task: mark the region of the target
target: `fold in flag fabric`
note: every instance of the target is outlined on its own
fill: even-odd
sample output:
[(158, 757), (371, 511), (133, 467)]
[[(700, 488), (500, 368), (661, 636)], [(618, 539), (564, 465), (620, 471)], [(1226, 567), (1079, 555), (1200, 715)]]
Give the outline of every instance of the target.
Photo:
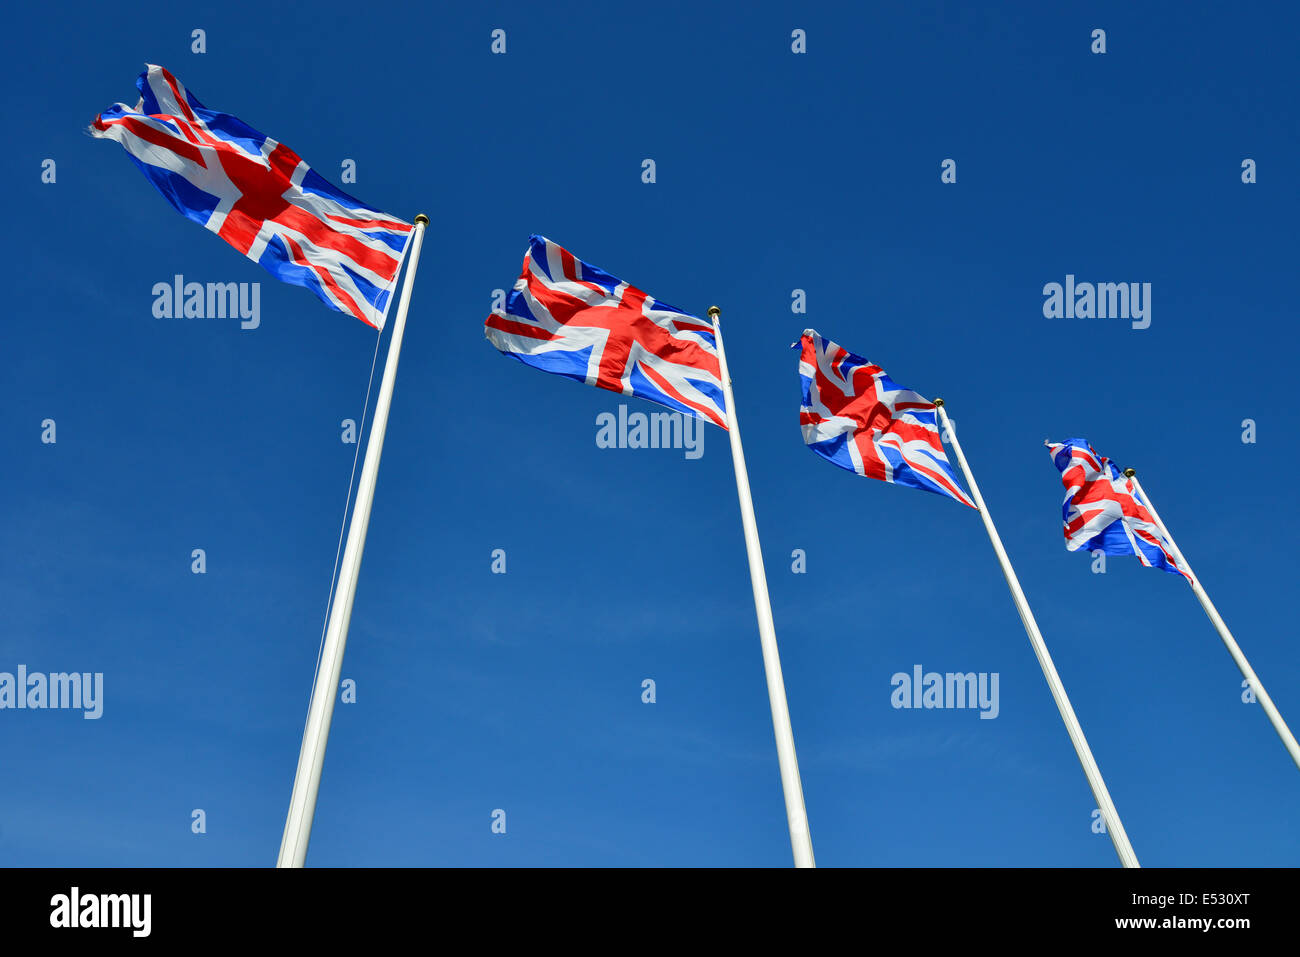
[(946, 495), (970, 507), (977, 507), (959, 483), (940, 441), (935, 404), (916, 393), (899, 387), (881, 368), (852, 353), (809, 328), (802, 333), (799, 373), (802, 384), (801, 426), (805, 442), (812, 451), (836, 465), (864, 476)]
[(136, 83), (141, 99), (134, 109), (120, 102), (96, 117), (89, 131), (93, 136), (117, 141), (158, 191), (182, 214), (213, 232), (282, 281), (311, 289), (327, 306), (381, 329), (412, 225), (368, 207), (330, 184), (290, 149), (228, 114), (206, 109), (167, 69), (149, 64)]
[(497, 350), (532, 367), (625, 395), (637, 396), (727, 429), (725, 402), (712, 323), (694, 317), (583, 261), (547, 238), (535, 234), (530, 240), (520, 276), (506, 300), (504, 315), (493, 313), (485, 320), (485, 336)]
[(1144, 566), (1157, 568), (1192, 579), (1188, 570), (1177, 562), (1172, 549), (1145, 504), (1140, 499), (1130, 479), (1124, 476), (1110, 460), (1098, 454), (1084, 438), (1072, 438), (1060, 443), (1045, 443), (1061, 476), (1066, 492), (1063, 508), (1064, 532), (1067, 550), (1092, 552), (1099, 549), (1106, 555), (1136, 555)]

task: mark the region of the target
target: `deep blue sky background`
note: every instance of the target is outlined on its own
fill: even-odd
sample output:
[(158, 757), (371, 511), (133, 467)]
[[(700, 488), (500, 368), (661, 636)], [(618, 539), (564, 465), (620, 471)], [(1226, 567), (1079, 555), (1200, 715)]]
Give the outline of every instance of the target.
[[(1295, 865), (1300, 857), (1300, 778), (1259, 708), (1240, 702), (1240, 675), (1184, 582), (1120, 558), (1099, 576), (1060, 539), (1060, 482), (1041, 441), (1080, 434), (1142, 479), (1285, 716), (1300, 727), (1300, 655), (1294, 627), (1296, 444), (1287, 421), (1294, 390), (1297, 136), (1294, 11), (1274, 4), (656, 4), (618, 11), (587, 4), (414, 5), (401, 13), (350, 3), (185, 6), (26, 5), (7, 12), (4, 101), (14, 138), (2, 157), (11, 226), (0, 240), (10, 297), (2, 354), (0, 670), (104, 672), (105, 714), (0, 711), (0, 863), (27, 865), (268, 865), (274, 862), (292, 782), (354, 447), (339, 442), (339, 420), (360, 415), (375, 334), (266, 273), (166, 206), (117, 146), (83, 134), (95, 112), (126, 99), (145, 61), (167, 65), (204, 101), (282, 139), (335, 183), (344, 157), (358, 162), (357, 197), (405, 217), (432, 216), (411, 312), (343, 673), (358, 683), (358, 703), (337, 707), (309, 860), (314, 865), (789, 865), (790, 853), (731, 466), (723, 432), (708, 430), (704, 455), (596, 448), (594, 418), (621, 398), (503, 360), (481, 336), (493, 289), (510, 287), (531, 231), (687, 310), (721, 304), (816, 854), (820, 865), (1116, 865), (1110, 841), (1090, 830), (1093, 801), (976, 515), (945, 499), (839, 472), (802, 447), (793, 339), (809, 324), (947, 404), (1140, 859), (1146, 865)], [(151, 286), (178, 273), (193, 281), (261, 281), (262, 325), (152, 318)], [(1042, 287), (1065, 278), (1153, 283), (1153, 325), (1042, 318)], [(890, 675), (912, 669), (1000, 673), (1001, 715), (891, 709)], [(790, 313), (791, 289), (808, 290), (808, 316)], [(490, 30), (507, 29), (508, 54), (490, 55)], [(1257, 160), (1259, 183), (1240, 183), (1242, 158)], [(208, 574), (190, 574), (194, 547), (207, 549)], [(807, 30), (808, 54), (791, 54), (791, 29)], [(807, 550), (808, 574), (790, 573), (793, 548)], [(57, 446), (39, 442), (45, 417), (57, 420)], [(1241, 443), (1242, 419), (1258, 421), (1258, 444)], [(189, 52), (193, 28), (207, 30), (207, 54)], [(507, 810), (508, 833), (490, 833), (492, 809)], [(208, 833), (191, 834), (191, 809), (207, 811)], [(939, 183), (946, 157), (958, 161), (957, 185)], [(488, 570), (496, 547), (507, 549), (507, 575)], [(1096, 27), (1107, 30), (1108, 53), (1088, 52)], [(57, 160), (57, 183), (39, 181), (44, 158)], [(640, 182), (645, 157), (656, 159), (658, 183)], [(657, 681), (657, 704), (640, 702), (645, 677)]]

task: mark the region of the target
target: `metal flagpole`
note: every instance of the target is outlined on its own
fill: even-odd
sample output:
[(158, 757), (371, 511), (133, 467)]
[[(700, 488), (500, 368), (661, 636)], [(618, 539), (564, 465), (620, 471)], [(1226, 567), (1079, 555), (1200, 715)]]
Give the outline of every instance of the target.
[(1138, 480), (1134, 469), (1125, 469), (1123, 474), (1131, 480), (1140, 497), (1168, 542), (1174, 555), (1190, 576), (1190, 583), (1193, 591), (1265, 712), (1296, 765), (1300, 768), (1300, 746), (1271, 699), (1201, 584), (1159, 516), (1149, 497)]
[(313, 689), (290, 804), (277, 863), (278, 867), (303, 867), (311, 833), (325, 752), (332, 718), (364, 544), (370, 516), (407, 313), (420, 256), (423, 234), (429, 220), (423, 213), (415, 218), (408, 264), (372, 422), (355, 503), (339, 574), (339, 587), (330, 614), (325, 641)]
[(731, 384), (719, 322), (720, 308), (712, 306), (707, 311), (713, 325), (725, 402), (727, 423), (765, 670), (794, 862), (796, 867), (816, 867), (814, 858), (784, 685), (768, 590)]
[(1101, 811), (1117, 854), (1123, 866), (1135, 868), (1140, 866), (1089, 746), (1060, 679), (1035, 619), (979, 490), (956, 435), (948, 419), (942, 399), (934, 399), (945, 432), (954, 450), (980, 513), (1023, 623), (1098, 806)]

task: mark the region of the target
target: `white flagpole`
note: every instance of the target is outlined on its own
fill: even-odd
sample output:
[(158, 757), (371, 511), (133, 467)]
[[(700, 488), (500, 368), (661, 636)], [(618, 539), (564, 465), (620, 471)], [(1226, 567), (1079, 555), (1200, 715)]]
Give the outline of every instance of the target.
[(1164, 524), (1147, 494), (1136, 477), (1135, 469), (1125, 469), (1123, 474), (1130, 479), (1139, 495), (1167, 540), (1174, 555), (1192, 577), (1190, 583), (1193, 591), (1256, 697), (1296, 765), (1300, 768), (1300, 746), (1220, 615)]
[(408, 264), (377, 400), (338, 580), (339, 587), (331, 611), (325, 641), (313, 689), (290, 804), (276, 867), (303, 867), (311, 833), (325, 752), (339, 683), (341, 667), (373, 499), (407, 313), (417, 269), (424, 231), (430, 219), (422, 214), (415, 218)]
[(726, 410), (726, 416), (763, 657), (794, 862), (796, 867), (816, 867), (814, 858), (784, 685), (768, 590), (731, 384), (719, 322), (720, 308), (711, 305), (707, 312), (713, 324)]
[(1092, 753), (1054, 665), (1035, 619), (979, 490), (956, 435), (948, 419), (942, 399), (934, 399), (945, 433), (956, 454), (970, 490), (978, 508), (1025, 628), (1098, 806), (1104, 818), (1107, 830), (1122, 865), (1127, 868), (1140, 866)]

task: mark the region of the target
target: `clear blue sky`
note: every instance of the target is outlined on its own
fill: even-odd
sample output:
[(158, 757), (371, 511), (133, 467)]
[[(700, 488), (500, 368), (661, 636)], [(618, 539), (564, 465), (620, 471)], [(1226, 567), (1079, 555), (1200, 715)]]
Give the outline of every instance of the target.
[[(1110, 840), (1090, 830), (1093, 801), (976, 515), (948, 500), (837, 471), (801, 445), (794, 340), (807, 324), (884, 366), (903, 385), (945, 399), (1140, 859), (1147, 865), (1294, 865), (1300, 856), (1300, 778), (1185, 583), (1117, 557), (1102, 576), (1062, 545), (1059, 477), (1041, 441), (1080, 435), (1141, 477), (1283, 713), (1300, 727), (1300, 656), (1293, 619), (1296, 444), (1285, 422), (1295, 388), (1296, 13), (1273, 4), (1128, 4), (656, 5), (618, 12), (573, 3), (425, 6), (405, 12), (328, 2), (204, 8), (24, 5), (10, 13), (3, 94), (14, 140), (2, 159), (12, 224), (0, 241), (11, 293), (2, 371), (0, 670), (104, 672), (104, 713), (0, 711), (0, 863), (31, 865), (268, 865), (274, 862), (292, 782), (354, 447), (340, 442), (340, 420), (360, 415), (375, 334), (264, 271), (168, 207), (116, 146), (82, 132), (97, 111), (126, 99), (145, 61), (167, 65), (203, 100), (287, 143), (335, 183), (344, 158), (357, 161), (355, 196), (397, 215), (430, 214), (344, 666), (359, 701), (337, 707), (308, 863), (320, 865), (774, 865), (791, 859), (731, 465), (722, 430), (710, 429), (698, 461), (675, 451), (598, 449), (595, 419), (621, 399), (501, 358), (481, 335), (493, 289), (510, 287), (532, 231), (685, 310), (721, 304), (815, 849), (819, 865), (1115, 865)], [(187, 280), (261, 282), (261, 325), (153, 318), (151, 286), (180, 272)], [(1000, 674), (1000, 714), (891, 708), (891, 675), (914, 667)], [(1152, 282), (1152, 324), (1043, 318), (1043, 284), (1082, 280)], [(191, 549), (206, 549), (207, 575), (191, 574)], [(490, 54), (492, 29), (507, 30), (507, 54)], [(1089, 53), (1093, 28), (1107, 30), (1106, 55)], [(492, 549), (506, 549), (507, 574), (490, 574)], [(791, 314), (794, 288), (807, 290), (808, 315)], [(957, 160), (957, 184), (939, 182), (944, 158)], [(57, 445), (40, 443), (43, 419), (57, 421)], [(790, 572), (793, 549), (807, 550), (807, 575)], [(1240, 182), (1245, 157), (1258, 162), (1258, 184)], [(207, 53), (190, 53), (192, 29), (206, 29)], [(807, 54), (790, 52), (794, 28), (807, 30)], [(191, 834), (192, 809), (205, 809), (207, 834)], [(642, 679), (657, 682), (657, 703), (641, 703)], [(507, 811), (507, 834), (490, 832), (495, 808)]]

